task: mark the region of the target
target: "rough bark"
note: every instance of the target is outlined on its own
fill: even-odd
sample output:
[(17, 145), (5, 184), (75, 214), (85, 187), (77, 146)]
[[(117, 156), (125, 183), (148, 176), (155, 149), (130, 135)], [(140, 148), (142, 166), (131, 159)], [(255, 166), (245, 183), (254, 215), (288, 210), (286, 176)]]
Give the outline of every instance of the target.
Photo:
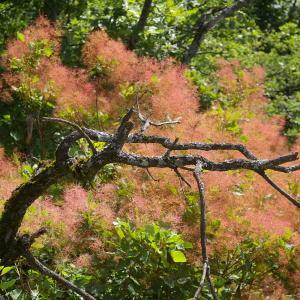
[[(82, 295), (84, 299), (94, 299), (92, 295), (86, 294), (84, 290), (78, 289), (54, 272), (50, 271), (31, 255), (29, 250), (32, 242), (37, 234), (33, 234), (29, 239), (24, 236), (19, 236), (18, 232), (26, 212), (30, 205), (43, 194), (50, 185), (59, 181), (65, 176), (72, 175), (73, 180), (90, 180), (105, 165), (109, 163), (120, 163), (147, 169), (151, 167), (162, 168), (168, 168), (175, 171), (182, 181), (183, 176), (179, 173), (179, 169), (185, 169), (193, 172), (199, 189), (201, 214), (201, 234), (202, 253), (205, 275), (214, 298), (218, 299), (215, 293), (210, 275), (208, 259), (206, 251), (205, 222), (205, 208), (204, 187), (200, 177), (200, 171), (204, 170), (213, 171), (224, 171), (240, 169), (252, 170), (260, 175), (273, 187), (297, 207), (300, 208), (300, 202), (294, 198), (277, 185), (265, 172), (269, 170), (288, 173), (300, 170), (300, 164), (286, 167), (282, 164), (298, 160), (298, 153), (293, 153), (271, 159), (259, 159), (242, 145), (225, 143), (208, 144), (196, 142), (186, 143), (179, 143), (177, 138), (173, 141), (165, 137), (157, 136), (149, 136), (142, 134), (130, 134), (134, 124), (129, 121), (134, 111), (132, 108), (123, 118), (120, 125), (114, 134), (107, 133), (80, 127), (69, 122), (47, 117), (47, 121), (58, 121), (74, 127), (77, 130), (66, 137), (57, 148), (55, 161), (41, 170), (27, 182), (23, 184), (15, 190), (5, 204), (0, 221), (0, 259), (5, 263), (12, 263), (21, 256), (27, 258), (32, 265), (43, 273), (53, 278), (65, 286)], [(226, 150), (233, 150), (238, 151), (244, 155), (245, 159), (234, 159), (217, 162), (212, 161), (201, 155), (170, 155), (173, 150), (193, 150), (205, 151)], [(152, 143), (161, 145), (167, 150), (164, 154), (157, 156), (147, 156), (124, 152), (122, 149), (125, 143)], [(93, 155), (82, 162), (70, 157), (68, 153), (71, 146), (80, 138), (88, 139)], [(108, 142), (108, 144), (102, 151), (97, 152), (93, 145), (91, 140)], [(204, 284), (201, 282), (200, 287)]]
[(17, 233), (20, 227), (25, 214), (28, 208), (39, 196), (43, 194), (50, 185), (58, 181), (64, 174), (64, 168), (54, 163), (46, 167), (29, 181), (21, 185), (13, 192), (11, 197), (6, 201), (0, 221), (0, 258), (6, 261), (13, 262), (20, 254), (17, 245), (18, 240), (16, 239)]

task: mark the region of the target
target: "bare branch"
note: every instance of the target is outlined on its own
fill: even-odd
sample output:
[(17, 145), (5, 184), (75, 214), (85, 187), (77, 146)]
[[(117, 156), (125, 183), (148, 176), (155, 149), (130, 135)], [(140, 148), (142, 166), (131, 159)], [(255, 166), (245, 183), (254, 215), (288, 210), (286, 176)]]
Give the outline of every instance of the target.
[[(202, 166), (202, 161), (197, 161), (193, 175), (197, 183), (199, 194), (200, 221), (200, 230), (201, 248), (203, 267), (203, 273), (206, 272), (206, 277), (208, 281), (209, 288), (213, 296), (213, 300), (219, 300), (219, 299), (215, 291), (215, 289), (210, 276), (210, 268), (208, 256), (207, 251), (206, 225), (206, 212), (205, 193), (204, 184), (201, 178)], [(198, 288), (194, 296), (194, 299), (198, 299), (200, 295), (202, 287), (204, 284), (203, 275)]]
[(233, 5), (224, 8), (219, 11), (212, 12), (208, 13), (201, 14), (195, 27), (195, 32), (196, 32), (192, 41), (182, 60), (183, 63), (188, 64), (190, 63), (192, 58), (197, 55), (199, 47), (205, 36), (208, 32), (210, 30), (226, 18), (232, 15), (237, 11), (242, 8), (250, 4), (252, 0), (237, 0)]
[[(209, 144), (196, 142), (186, 143), (178, 143), (178, 139), (173, 140), (160, 136), (146, 136), (142, 134), (130, 134), (134, 124), (130, 121), (133, 111), (132, 107), (122, 119), (120, 125), (114, 134), (107, 133), (79, 127), (71, 122), (56, 118), (46, 118), (45, 120), (65, 123), (76, 128), (76, 131), (65, 137), (56, 150), (56, 160), (15, 190), (12, 195), (6, 202), (0, 220), (0, 258), (4, 261), (14, 261), (22, 255), (29, 259), (43, 273), (65, 284), (65, 279), (57, 277), (57, 274), (46, 268), (37, 261), (28, 250), (33, 240), (45, 231), (43, 229), (29, 236), (16, 237), (28, 207), (39, 197), (44, 193), (49, 186), (67, 175), (72, 174), (75, 180), (92, 177), (104, 166), (109, 163), (120, 163), (143, 168), (149, 172), (149, 167), (166, 168), (174, 170), (178, 177), (187, 184), (189, 184), (180, 173), (179, 169), (193, 171), (199, 190), (199, 201), (201, 216), (200, 228), (203, 264), (208, 284), (214, 299), (218, 299), (210, 277), (210, 270), (206, 248), (205, 219), (205, 208), (204, 185), (201, 179), (201, 170), (218, 171), (224, 171), (242, 169), (252, 170), (258, 173), (272, 186), (292, 203), (300, 209), (300, 202), (295, 199), (273, 182), (265, 173), (267, 169), (283, 172), (293, 172), (300, 169), (300, 164), (286, 167), (282, 164), (298, 160), (298, 153), (293, 153), (271, 159), (259, 159), (244, 146), (240, 144), (220, 143)], [(96, 152), (89, 158), (82, 162), (77, 163), (70, 159), (68, 153), (71, 146), (83, 136), (93, 145), (91, 140), (107, 142), (108, 144), (102, 151)], [(172, 150), (200, 150), (204, 151), (225, 150), (239, 151), (246, 158), (242, 159), (234, 159), (217, 162), (208, 159), (201, 155), (170, 155)], [(161, 156), (145, 156), (121, 151), (125, 143), (140, 143), (144, 144), (151, 143), (161, 145), (168, 150)], [(27, 247), (25, 253), (19, 245), (24, 245), (27, 240)], [(200, 295), (203, 284), (201, 280), (198, 290)], [(95, 299), (91, 296), (85, 295), (86, 299)], [(78, 288), (77, 293), (83, 292)]]
[(209, 288), (212, 294), (214, 300), (220, 300), (215, 290), (215, 288), (210, 275), (210, 269), (208, 265), (207, 270), (207, 277), (206, 275), (207, 279)]
[(149, 169), (147, 168), (146, 167), (146, 171), (149, 177), (154, 181), (159, 181), (159, 179), (154, 178)]
[(133, 123), (129, 121), (133, 113), (133, 108), (131, 108), (123, 117), (120, 123), (120, 125), (117, 129), (115, 134), (114, 134), (110, 145), (109, 148), (115, 150), (113, 151), (118, 151), (122, 148), (124, 144), (127, 140), (130, 132), (133, 128)]
[(264, 172), (256, 172), (260, 175), (275, 189), (286, 198), (293, 204), (297, 207), (300, 208), (300, 202), (298, 201), (285, 191), (280, 187)]
[(41, 273), (52, 278), (63, 286), (75, 292), (79, 295), (83, 297), (83, 299), (92, 300), (97, 300), (93, 296), (88, 293), (71, 282), (60, 276), (60, 275), (53, 271), (49, 269), (44, 265), (36, 258), (35, 258), (29, 250), (25, 246), (23, 250), (23, 255), (29, 262), (32, 266), (32, 267), (36, 269)]
[(136, 112), (138, 117), (142, 124), (141, 131), (141, 133), (145, 132), (147, 128), (151, 125), (157, 127), (165, 126), (166, 125), (170, 125), (179, 124), (180, 122), (181, 117), (179, 117), (174, 120), (171, 120), (169, 117), (167, 121), (157, 122), (152, 121), (148, 118), (144, 117), (140, 110), (139, 103), (139, 98), (137, 94), (135, 104), (136, 108), (135, 112)]
[(276, 166), (297, 159), (297, 154), (292, 154), (273, 159), (267, 160), (257, 160), (237, 159), (227, 160), (220, 162), (216, 162), (209, 160), (203, 156), (193, 155), (180, 155), (167, 157), (161, 156), (153, 156), (149, 157), (136, 154), (128, 154), (122, 151), (115, 157), (115, 161), (121, 163), (146, 168), (152, 167), (165, 168), (171, 168), (171, 169), (194, 165), (199, 161), (202, 161), (203, 169), (211, 171), (225, 171), (241, 169), (247, 169), (255, 171), (262, 171), (267, 169), (271, 169)]
[(169, 120), (161, 122), (157, 122), (149, 121), (150, 125), (157, 127), (160, 127), (166, 125), (170, 125), (179, 124), (180, 122), (181, 117), (179, 117), (174, 120), (169, 119)]
[(181, 181), (182, 181), (191, 188), (191, 185), (190, 184), (183, 176), (179, 171), (178, 168), (175, 168), (174, 171)]
[(203, 267), (203, 271), (200, 283), (199, 282), (199, 286), (195, 293), (193, 297), (193, 300), (198, 300), (200, 298), (202, 289), (204, 286), (207, 272), (207, 268), (208, 266), (206, 262), (204, 262)]
[(87, 141), (94, 155), (95, 153), (96, 155), (97, 151), (93, 143), (89, 137), (85, 132), (80, 126), (73, 122), (68, 121), (64, 119), (58, 118), (43, 117), (42, 120), (45, 121), (49, 121), (63, 123), (71, 126), (77, 130)]
[(47, 233), (47, 229), (44, 227), (41, 228), (32, 234), (31, 234), (29, 238), (30, 242), (30, 245), (34, 243), (36, 241), (34, 240), (40, 237), (40, 236), (45, 234)]
[(150, 13), (151, 12), (152, 0), (145, 0), (143, 6), (141, 14), (139, 19), (137, 23), (133, 28), (130, 38), (128, 43), (129, 49), (133, 50), (135, 47), (135, 46), (139, 39), (139, 34), (143, 32), (145, 27), (147, 23), (147, 20)]

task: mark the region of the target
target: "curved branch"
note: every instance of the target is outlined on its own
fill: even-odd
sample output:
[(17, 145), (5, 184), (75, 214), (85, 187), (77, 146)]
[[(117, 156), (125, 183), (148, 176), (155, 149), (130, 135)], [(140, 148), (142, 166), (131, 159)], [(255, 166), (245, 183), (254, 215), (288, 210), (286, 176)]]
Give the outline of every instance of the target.
[(85, 133), (85, 131), (78, 125), (73, 122), (68, 121), (64, 119), (59, 118), (47, 117), (43, 117), (42, 120), (45, 121), (49, 121), (63, 123), (71, 126), (77, 130), (81, 135), (82, 137), (86, 139), (91, 149), (93, 154), (96, 154), (97, 152), (97, 151), (94, 145), (89, 137), (89, 135)]
[(23, 251), (23, 255), (29, 262), (32, 266), (34, 268), (40, 272), (41, 273), (52, 278), (63, 286), (75, 292), (79, 295), (88, 300), (96, 300), (96, 298), (91, 295), (71, 282), (62, 277), (58, 274), (55, 272), (51, 270), (41, 263), (38, 259), (34, 257), (30, 251), (26, 248), (24, 247)]
[[(106, 163), (121, 163), (147, 169), (151, 167), (168, 168), (175, 171), (178, 176), (183, 179), (178, 170), (180, 168), (193, 171), (199, 187), (200, 201), (203, 219), (205, 217), (205, 202), (203, 189), (200, 176), (200, 165), (203, 170), (216, 171), (224, 171), (242, 169), (249, 169), (258, 173), (278, 191), (296, 206), (300, 208), (300, 203), (279, 187), (264, 173), (268, 169), (284, 172), (293, 172), (300, 169), (300, 165), (285, 167), (281, 165), (298, 159), (298, 153), (294, 153), (272, 159), (257, 159), (245, 146), (238, 144), (220, 143), (210, 144), (194, 142), (190, 143), (179, 143), (168, 138), (159, 136), (146, 136), (142, 134), (129, 134), (134, 125), (129, 121), (134, 109), (130, 109), (121, 122), (114, 135), (85, 128), (76, 127), (77, 131), (65, 137), (56, 150), (56, 161), (46, 167), (28, 181), (17, 188), (6, 202), (0, 221), (0, 258), (6, 261), (13, 261), (24, 254), (19, 246), (22, 241), (22, 237), (17, 238), (17, 233), (28, 207), (52, 184), (69, 174), (74, 174), (76, 180), (82, 176), (88, 178), (95, 175)], [(93, 151), (93, 155), (85, 161), (80, 163), (73, 163), (68, 154), (70, 146), (83, 136), (93, 145), (91, 140), (107, 142), (109, 143), (101, 152)], [(193, 150), (191, 149), (204, 151), (221, 150), (233, 150), (238, 151), (244, 155), (246, 159), (235, 159), (215, 162), (199, 155), (179, 155), (169, 156), (173, 150)], [(147, 156), (125, 153), (121, 149), (125, 143), (151, 143), (158, 144), (168, 149), (162, 156)], [(206, 275), (209, 286), (215, 299), (218, 299), (214, 291), (210, 277), (209, 265), (207, 265)], [(74, 126), (71, 122), (60, 119), (48, 118), (48, 122), (54, 119), (58, 122), (62, 122)], [(35, 264), (39, 263), (26, 252), (25, 254)], [(206, 252), (202, 254), (204, 263), (206, 263), (207, 256)], [(188, 166), (196, 166), (195, 171)], [(206, 249), (206, 244), (201, 248)], [(75, 167), (76, 172), (72, 171)], [(203, 237), (203, 228), (201, 233)], [(205, 230), (205, 222), (203, 226)]]
[(198, 300), (200, 298), (202, 290), (204, 286), (207, 272), (207, 266), (208, 266), (206, 262), (204, 262), (203, 267), (203, 271), (202, 275), (201, 280), (197, 289), (192, 299), (193, 300)]
[(43, 169), (40, 173), (36, 175), (29, 181), (23, 184), (16, 189), (5, 203), (3, 212), (0, 221), (0, 257), (5, 261), (12, 261), (21, 255), (16, 247), (16, 236), (25, 214), (28, 208), (39, 196), (43, 194), (50, 185), (58, 181), (62, 177), (70, 171), (67, 167), (61, 167), (55, 163)]
[(228, 7), (223, 8), (214, 15), (214, 12), (206, 13), (202, 14), (199, 18), (195, 27), (195, 34), (192, 41), (182, 59), (182, 63), (189, 64), (194, 56), (197, 55), (199, 47), (205, 36), (209, 31), (222, 21), (228, 17), (232, 16), (235, 12), (244, 7), (250, 4), (252, 0), (236, 0), (234, 4)]

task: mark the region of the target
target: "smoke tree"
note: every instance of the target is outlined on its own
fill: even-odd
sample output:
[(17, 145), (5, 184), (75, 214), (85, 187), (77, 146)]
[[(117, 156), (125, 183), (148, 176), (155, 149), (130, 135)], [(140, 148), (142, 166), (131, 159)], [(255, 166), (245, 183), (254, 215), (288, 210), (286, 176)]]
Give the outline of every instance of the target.
[[(109, 164), (123, 165), (146, 170), (152, 179), (151, 169), (165, 169), (174, 173), (182, 183), (191, 188), (196, 186), (200, 211), (200, 227), (197, 231), (200, 238), (203, 275), (193, 299), (198, 299), (206, 282), (214, 299), (219, 299), (211, 277), (206, 232), (206, 187), (203, 180), (208, 174), (216, 172), (233, 172), (239, 170), (248, 170), (255, 173), (298, 209), (300, 204), (296, 196), (291, 195), (272, 180), (270, 173), (293, 173), (300, 170), (297, 151), (287, 154), (270, 154), (275, 147), (255, 138), (251, 147), (259, 147), (267, 159), (262, 159), (237, 142), (229, 143), (222, 140), (214, 143), (200, 140), (201, 129), (208, 131), (210, 125), (200, 124), (197, 113), (198, 103), (195, 88), (184, 76), (185, 67), (177, 64), (172, 60), (158, 61), (148, 58), (139, 58), (118, 41), (109, 38), (105, 31), (96, 31), (91, 34), (82, 51), (83, 69), (70, 69), (62, 64), (59, 56), (60, 44), (60, 31), (43, 18), (39, 18), (37, 22), (18, 35), (18, 39), (9, 41), (6, 56), (2, 59), (6, 69), (1, 80), (1, 109), (6, 110), (6, 123), (0, 124), (9, 132), (23, 132), (28, 113), (32, 112), (30, 125), (23, 139), (16, 139), (16, 134), (8, 137), (10, 143), (22, 150), (27, 149), (32, 142), (36, 143), (28, 152), (30, 159), (34, 159), (33, 155), (48, 157), (28, 180), (15, 189), (5, 203), (0, 220), (0, 260), (8, 266), (23, 257), (36, 269), (87, 299), (95, 299), (94, 297), (45, 266), (32, 254), (31, 247), (35, 240), (47, 231), (44, 227), (30, 234), (21, 234), (20, 228), (30, 207), (53, 184), (61, 182), (65, 179), (88, 186), (95, 176)], [(220, 62), (219, 74), (221, 83), (236, 104), (233, 108), (237, 113), (237, 105), (247, 98), (251, 100), (247, 105), (260, 106), (256, 99), (264, 100), (261, 90), (256, 90), (263, 71), (258, 67), (250, 71), (245, 72), (239, 77), (234, 70), (239, 68), (238, 62)], [(215, 112), (219, 113), (223, 121), (221, 127), (235, 138), (246, 139), (242, 132), (249, 130), (250, 122), (243, 125), (231, 115), (227, 115), (220, 109)], [(266, 136), (275, 140), (278, 148), (285, 142), (284, 138), (271, 132), (275, 127), (271, 124), (264, 125), (262, 121), (258, 120), (250, 126), (266, 131)], [(116, 117), (121, 110), (122, 117), (113, 133), (100, 115), (103, 110)], [(88, 146), (84, 156), (70, 154), (72, 147), (80, 140), (85, 140)], [(63, 133), (53, 157), (53, 131), (51, 126)], [(153, 153), (142, 153), (143, 147), (153, 146)], [(17, 104), (23, 114), (15, 115), (12, 107)], [(190, 141), (183, 141), (187, 132), (193, 137)], [(80, 203), (73, 203), (73, 208), (83, 209)], [(258, 111), (257, 116), (262, 120), (266, 116)], [(169, 135), (162, 132), (163, 128), (170, 128)], [(220, 152), (229, 153), (227, 157), (218, 156)], [(100, 150), (96, 145), (100, 142), (105, 144)], [(212, 132), (212, 138), (217, 138), (217, 130)], [(89, 123), (91, 115), (98, 121)], [(73, 132), (67, 133), (64, 128), (72, 128)], [(208, 116), (204, 121), (209, 122), (213, 115)], [(49, 126), (49, 132), (44, 133)]]

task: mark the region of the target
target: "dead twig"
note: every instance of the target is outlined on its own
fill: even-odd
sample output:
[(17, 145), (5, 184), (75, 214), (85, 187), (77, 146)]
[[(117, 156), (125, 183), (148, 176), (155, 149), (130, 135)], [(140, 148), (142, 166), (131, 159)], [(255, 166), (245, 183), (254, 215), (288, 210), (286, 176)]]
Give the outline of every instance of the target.
[(82, 136), (84, 138), (85, 138), (89, 145), (94, 155), (98, 152), (97, 151), (93, 143), (90, 138), (80, 126), (73, 122), (68, 121), (60, 118), (44, 117), (41, 119), (44, 121), (49, 121), (63, 123), (71, 126), (77, 130)]
[(262, 172), (256, 172), (260, 175), (275, 189), (287, 199), (293, 204), (297, 207), (300, 208), (300, 202), (298, 201), (294, 198), (288, 193), (276, 184), (264, 171)]
[(179, 172), (178, 168), (175, 168), (174, 171), (181, 181), (182, 181), (188, 186), (189, 186), (190, 189), (191, 187), (190, 183), (183, 177), (183, 175)]
[(30, 251), (25, 246), (23, 250), (23, 255), (33, 267), (41, 273), (53, 279), (59, 283), (63, 286), (73, 291), (79, 295), (83, 297), (83, 299), (92, 300), (96, 300), (96, 298), (91, 295), (71, 282), (67, 280), (55, 272), (51, 270), (41, 263), (38, 259), (34, 257)]
[(159, 179), (154, 178), (149, 169), (150, 168), (146, 168), (146, 171), (148, 175), (153, 181), (157, 181), (158, 183)]
[(180, 121), (181, 117), (176, 118), (175, 120), (171, 120), (169, 117), (168, 120), (160, 122), (155, 122), (151, 120), (148, 118), (144, 117), (142, 113), (141, 112), (139, 105), (139, 99), (137, 95), (135, 104), (136, 108), (135, 112), (136, 112), (139, 119), (142, 125), (140, 132), (142, 133), (146, 131), (149, 126), (161, 127), (162, 126), (168, 125), (172, 125), (180, 123)]

